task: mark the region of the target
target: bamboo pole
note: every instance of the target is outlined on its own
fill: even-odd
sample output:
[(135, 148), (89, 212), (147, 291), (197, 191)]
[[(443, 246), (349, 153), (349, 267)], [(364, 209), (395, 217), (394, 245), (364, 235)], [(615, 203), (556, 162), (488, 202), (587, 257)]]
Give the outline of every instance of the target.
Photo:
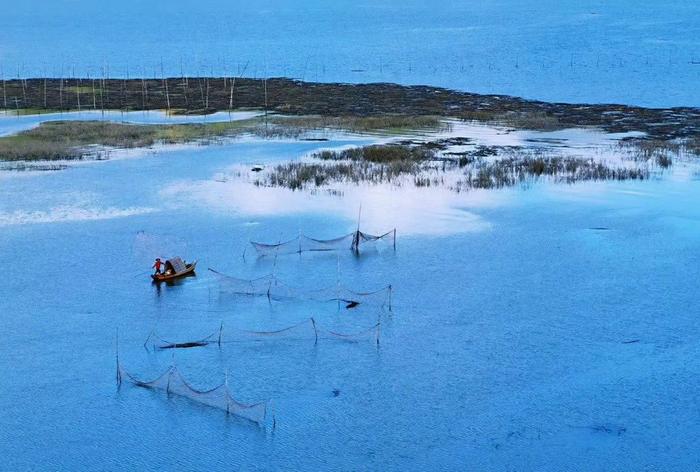
[(3, 67), (0, 71), (1, 76), (2, 74), (3, 90), (3, 104), (5, 113), (7, 113), (7, 101), (6, 86), (6, 82), (4, 74), (4, 69)]
[(23, 106), (25, 107), (27, 106), (26, 91), (26, 82), (23, 78), (22, 80), (20, 69), (18, 65), (18, 79), (20, 82), (22, 88), (23, 100)]
[[(92, 82), (93, 101), (93, 110), (96, 110), (96, 91), (95, 84), (95, 80), (93, 77)], [(89, 74), (88, 75), (89, 77)]]
[(181, 85), (183, 89), (183, 91), (185, 102), (185, 108), (189, 110), (188, 89), (188, 83), (187, 79), (184, 74), (183, 64), (182, 60), (182, 56), (180, 59)]
[(104, 119), (104, 102), (105, 80), (105, 70), (104, 63), (101, 70), (102, 72), (100, 94), (101, 114)]
[(145, 78), (143, 74), (142, 75), (141, 83), (142, 87), (142, 109), (145, 110), (146, 108), (146, 91)]
[(82, 111), (81, 110), (80, 95), (80, 84), (81, 82), (79, 80), (75, 79), (75, 83), (77, 102), (78, 112)]
[(203, 107), (205, 105), (204, 91), (202, 83), (202, 79), (201, 76), (198, 80), (199, 87), (200, 91), (200, 96)]
[(165, 91), (166, 96), (167, 112), (169, 115), (170, 113), (170, 99), (169, 95), (168, 82), (164, 75), (164, 70), (162, 58), (161, 59), (161, 76)]
[(267, 130), (268, 124), (268, 104), (267, 83), (267, 78), (264, 78), (263, 82), (264, 88), (264, 108), (265, 124)]

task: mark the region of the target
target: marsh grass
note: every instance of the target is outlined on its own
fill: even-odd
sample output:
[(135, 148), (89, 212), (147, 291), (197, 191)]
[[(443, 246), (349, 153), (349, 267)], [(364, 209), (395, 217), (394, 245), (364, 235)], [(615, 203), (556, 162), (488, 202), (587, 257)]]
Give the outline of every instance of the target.
[(553, 131), (567, 128), (572, 126), (563, 124), (558, 117), (549, 114), (545, 112), (527, 112), (511, 112), (504, 114), (494, 116), (490, 121), (499, 124), (518, 129), (523, 129), (545, 131)]
[(428, 146), (414, 146), (389, 144), (362, 147), (336, 151), (323, 151), (313, 154), (314, 162), (295, 162), (278, 165), (253, 182), (260, 186), (285, 187), (294, 190), (306, 189), (325, 186), (335, 183), (402, 184), (409, 181), (416, 187), (447, 187), (458, 192), (474, 189), (489, 189), (509, 187), (545, 179), (556, 182), (573, 183), (583, 181), (608, 180), (642, 180), (650, 177), (649, 169), (643, 167), (613, 166), (594, 159), (571, 156), (548, 155), (538, 150), (525, 151), (517, 148), (504, 147), (498, 152), (494, 149), (485, 150), (477, 148), (469, 155), (446, 159), (439, 156)]
[[(0, 137), (0, 160), (12, 161), (23, 160), (51, 160), (94, 158), (95, 150), (89, 147), (100, 146), (118, 148), (148, 147), (158, 143), (173, 144), (199, 141), (214, 140), (248, 134), (270, 139), (277, 138), (297, 138), (320, 128), (356, 132), (380, 131), (385, 126), (391, 126), (395, 129), (400, 126), (441, 128), (443, 122), (436, 118), (394, 116), (386, 119), (346, 117), (327, 118), (317, 117), (271, 117), (268, 121), (261, 118), (227, 122), (181, 124), (167, 125), (143, 125), (97, 121), (56, 121), (43, 123), (38, 127), (12, 136)], [(381, 150), (376, 155), (383, 154)]]
[(568, 156), (540, 156), (525, 155), (514, 157), (503, 158), (490, 162), (482, 162), (464, 172), (464, 178), (459, 180), (452, 189), (459, 191), (473, 189), (488, 189), (510, 187), (523, 183), (535, 181), (544, 177), (556, 182), (574, 183), (584, 181), (618, 180), (643, 180), (649, 178), (649, 170), (639, 168), (614, 167), (593, 159)]
[(347, 149), (339, 151), (321, 151), (313, 154), (312, 157), (322, 160), (329, 161), (349, 160), (352, 161), (365, 161), (373, 163), (385, 163), (408, 162), (416, 163), (436, 158), (436, 153), (432, 150), (425, 146), (414, 146), (395, 144), (389, 144), (385, 145), (374, 145)]

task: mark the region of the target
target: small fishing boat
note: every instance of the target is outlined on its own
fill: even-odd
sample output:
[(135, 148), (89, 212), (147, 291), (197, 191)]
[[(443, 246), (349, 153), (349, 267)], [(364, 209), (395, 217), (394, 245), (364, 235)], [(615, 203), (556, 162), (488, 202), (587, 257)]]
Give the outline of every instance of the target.
[(197, 262), (185, 263), (181, 258), (177, 257), (167, 260), (165, 263), (165, 271), (162, 273), (158, 273), (151, 276), (154, 282), (167, 282), (182, 277), (194, 275)]

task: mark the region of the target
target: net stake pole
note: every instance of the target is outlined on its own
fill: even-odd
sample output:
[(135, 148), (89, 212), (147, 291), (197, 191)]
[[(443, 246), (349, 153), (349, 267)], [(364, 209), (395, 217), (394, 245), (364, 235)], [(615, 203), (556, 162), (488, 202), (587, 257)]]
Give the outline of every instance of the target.
[(357, 226), (354, 243), (354, 250), (356, 254), (359, 254), (360, 234), (361, 212), (362, 208), (362, 204), (360, 204), (358, 214), (358, 219)]
[(147, 352), (150, 352), (147, 345), (148, 342), (154, 333), (155, 327), (149, 332), (149, 333), (148, 337), (146, 339), (143, 344), (144, 348)]
[(119, 339), (118, 326), (116, 329), (115, 348), (116, 346), (116, 368), (117, 366), (116, 375), (117, 387), (119, 388), (120, 387), (122, 382), (120, 369), (119, 352)]
[(341, 256), (337, 255), (337, 280), (336, 291), (337, 307), (338, 311), (340, 311), (340, 257)]
[(313, 344), (317, 345), (318, 339), (318, 334), (316, 325), (315, 321), (313, 317), (310, 318), (314, 330), (315, 338), (315, 343)]
[(222, 335), (223, 327), (223, 320), (220, 325), (220, 327), (218, 339), (218, 343), (219, 349), (221, 346)]
[(273, 423), (272, 427), (272, 431), (274, 432), (276, 428), (276, 417), (274, 407), (274, 405), (271, 401), (270, 404), (272, 412)]
[(393, 250), (396, 251), (396, 228), (394, 228), (393, 233)]
[(381, 327), (381, 323), (380, 321), (377, 325), (376, 336), (376, 343), (377, 349), (379, 348), (380, 344), (380, 337)]
[(277, 247), (275, 253), (275, 257), (273, 261), (273, 266), (272, 270), (270, 283), (268, 285), (267, 297), (269, 302), (271, 303), (271, 293), (270, 295), (272, 284), (275, 279), (275, 274), (278, 254), (282, 239), (282, 235), (280, 233), (280, 238), (279, 238)]
[(393, 288), (391, 284), (389, 286), (389, 311), (392, 311), (393, 291)]

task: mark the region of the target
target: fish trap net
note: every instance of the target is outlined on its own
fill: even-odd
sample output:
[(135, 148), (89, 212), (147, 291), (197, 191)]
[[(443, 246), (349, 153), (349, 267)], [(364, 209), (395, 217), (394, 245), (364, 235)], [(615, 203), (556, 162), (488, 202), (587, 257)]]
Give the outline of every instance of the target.
[(127, 381), (136, 386), (164, 392), (169, 395), (174, 395), (186, 398), (200, 404), (221, 410), (227, 413), (262, 426), (266, 422), (268, 402), (261, 402), (250, 404), (243, 403), (234, 399), (229, 389), (227, 381), (220, 385), (208, 390), (200, 390), (192, 386), (183, 376), (176, 366), (172, 366), (165, 372), (153, 380), (147, 381), (138, 378), (126, 371), (122, 364), (117, 361), (117, 382), (120, 387), (123, 381)]

